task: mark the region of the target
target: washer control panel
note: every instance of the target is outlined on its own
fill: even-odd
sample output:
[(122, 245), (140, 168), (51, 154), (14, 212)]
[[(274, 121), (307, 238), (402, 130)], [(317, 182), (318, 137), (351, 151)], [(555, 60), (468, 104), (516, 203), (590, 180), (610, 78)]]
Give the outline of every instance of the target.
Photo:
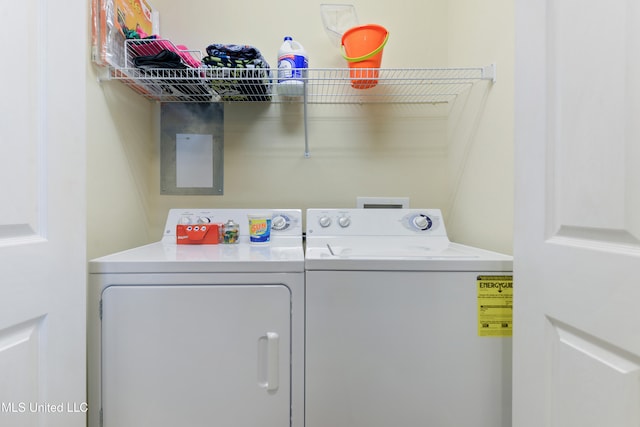
[(441, 211), (437, 209), (308, 209), (306, 218), (307, 236), (379, 236), (395, 236), (418, 235), (447, 236), (443, 221)]

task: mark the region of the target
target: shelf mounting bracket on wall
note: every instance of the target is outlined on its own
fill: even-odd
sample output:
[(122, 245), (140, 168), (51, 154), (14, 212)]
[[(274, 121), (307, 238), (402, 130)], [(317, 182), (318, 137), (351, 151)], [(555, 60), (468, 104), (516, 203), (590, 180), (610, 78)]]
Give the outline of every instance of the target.
[(497, 81), (496, 70), (496, 64), (494, 63), (489, 65), (482, 68), (482, 79), (485, 80), (491, 80), (494, 85)]

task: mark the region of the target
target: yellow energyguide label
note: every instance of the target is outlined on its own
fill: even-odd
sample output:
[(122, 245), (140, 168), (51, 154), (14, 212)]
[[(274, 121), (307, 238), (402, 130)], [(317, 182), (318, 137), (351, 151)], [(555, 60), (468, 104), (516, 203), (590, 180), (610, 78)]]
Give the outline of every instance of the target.
[(477, 277), (478, 324), (478, 335), (482, 337), (508, 337), (512, 336), (513, 305), (513, 276), (496, 276), (482, 275)]

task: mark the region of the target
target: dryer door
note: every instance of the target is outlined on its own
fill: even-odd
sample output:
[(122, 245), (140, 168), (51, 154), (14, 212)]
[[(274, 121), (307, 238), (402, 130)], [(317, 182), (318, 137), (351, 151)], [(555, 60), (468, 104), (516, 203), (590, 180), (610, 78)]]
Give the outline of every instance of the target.
[(102, 403), (104, 427), (135, 427), (139, 426), (172, 427), (183, 425), (192, 427), (217, 426), (249, 427), (290, 425), (290, 292), (286, 286), (111, 286), (102, 293)]

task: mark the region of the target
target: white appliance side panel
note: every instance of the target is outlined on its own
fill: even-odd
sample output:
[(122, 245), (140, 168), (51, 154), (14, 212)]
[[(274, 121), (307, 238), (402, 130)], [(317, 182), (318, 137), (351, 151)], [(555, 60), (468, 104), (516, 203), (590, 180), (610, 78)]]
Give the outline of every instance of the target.
[(511, 337), (479, 337), (477, 325), (477, 272), (334, 272), (310, 271), (306, 276), (306, 427), (413, 427), (417, 426), (460, 427), (507, 427), (511, 425)]
[(223, 427), (290, 426), (290, 396), (291, 294), (286, 286), (212, 286), (113, 286), (104, 290), (102, 304), (102, 399), (104, 427), (135, 427), (140, 426), (173, 427), (181, 425), (192, 427), (209, 427), (213, 425)]

